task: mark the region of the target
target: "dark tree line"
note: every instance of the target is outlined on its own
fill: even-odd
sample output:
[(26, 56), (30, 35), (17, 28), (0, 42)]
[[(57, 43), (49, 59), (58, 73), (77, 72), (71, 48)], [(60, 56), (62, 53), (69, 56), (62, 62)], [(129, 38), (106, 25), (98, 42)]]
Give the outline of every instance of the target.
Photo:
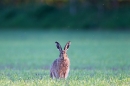
[(70, 3), (72, 5), (80, 4), (85, 5), (91, 5), (89, 4), (97, 6), (96, 5), (106, 4), (108, 8), (113, 8), (114, 7), (115, 8), (121, 5), (126, 3), (130, 3), (130, 0), (0, 0), (0, 5), (6, 6), (9, 5), (15, 5), (15, 6), (23, 4), (31, 4), (29, 3), (37, 4), (41, 3), (44, 4), (53, 5), (57, 5), (57, 4), (61, 6), (66, 5), (64, 4), (69, 4)]
[(4, 7), (13, 6), (18, 7), (20, 6), (34, 4), (32, 5), (46, 4), (51, 6), (55, 6), (59, 8), (66, 7), (64, 6), (69, 6), (70, 13), (73, 15), (77, 13), (79, 11), (77, 10), (85, 9), (93, 7), (98, 10), (99, 14), (102, 13), (103, 13), (103, 11), (107, 9), (107, 10), (112, 9), (112, 10), (114, 9), (116, 10), (121, 7), (127, 4), (130, 6), (130, 0), (0, 0), (0, 8)]

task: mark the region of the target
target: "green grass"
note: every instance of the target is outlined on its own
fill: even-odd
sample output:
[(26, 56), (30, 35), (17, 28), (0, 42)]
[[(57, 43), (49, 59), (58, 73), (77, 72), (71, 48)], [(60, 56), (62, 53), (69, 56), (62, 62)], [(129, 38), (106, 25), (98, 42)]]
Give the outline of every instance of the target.
[(70, 75), (67, 80), (53, 80), (49, 78), (49, 71), (47, 70), (25, 70), (27, 71), (20, 70), (22, 71), (16, 70), (3, 70), (5, 71), (1, 71), (1, 77), (0, 84), (4, 86), (4, 85), (17, 86), (48, 86), (87, 86), (85, 85), (90, 86), (129, 86), (130, 84), (130, 79), (128, 75), (128, 74), (124, 73), (127, 71), (121, 71), (117, 72), (109, 71), (87, 70), (72, 70), (70, 71)]
[[(0, 86), (129, 86), (130, 84), (130, 57), (130, 38), (129, 40), (130, 35), (129, 32), (122, 32), (116, 31), (118, 32), (106, 31), (81, 31), (77, 29), (76, 31), (21, 31), (0, 31)], [(67, 41), (71, 41), (71, 45), (68, 51), (68, 55), (70, 59), (71, 63), (71, 68), (69, 76), (66, 80), (54, 80), (50, 79), (49, 74), (49, 70), (50, 66), (55, 59), (59, 57), (59, 51), (56, 49), (55, 42), (56, 41), (60, 42), (63, 47)]]

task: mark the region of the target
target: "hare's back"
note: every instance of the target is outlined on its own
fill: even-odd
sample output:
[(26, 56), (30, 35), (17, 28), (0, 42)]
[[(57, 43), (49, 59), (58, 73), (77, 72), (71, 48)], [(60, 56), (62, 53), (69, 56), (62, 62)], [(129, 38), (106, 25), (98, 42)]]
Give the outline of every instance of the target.
[(52, 63), (52, 68), (56, 68), (57, 66), (57, 60), (58, 59), (54, 60), (53, 65)]

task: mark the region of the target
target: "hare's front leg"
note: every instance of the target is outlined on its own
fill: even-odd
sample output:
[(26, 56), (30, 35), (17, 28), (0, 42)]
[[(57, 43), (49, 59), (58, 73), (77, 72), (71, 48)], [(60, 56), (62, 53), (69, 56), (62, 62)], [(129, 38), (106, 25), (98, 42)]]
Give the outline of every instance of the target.
[(65, 80), (68, 76), (69, 70), (68, 68), (65, 74)]

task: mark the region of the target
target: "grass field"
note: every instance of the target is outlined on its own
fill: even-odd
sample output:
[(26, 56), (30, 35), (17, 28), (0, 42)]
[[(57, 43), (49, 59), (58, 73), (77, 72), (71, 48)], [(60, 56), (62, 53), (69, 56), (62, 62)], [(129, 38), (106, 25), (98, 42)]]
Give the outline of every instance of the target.
[[(21, 31), (0, 31), (0, 86), (130, 86), (130, 36), (129, 32), (111, 31), (79, 31), (78, 29), (75, 31)], [(67, 41), (71, 41), (71, 45), (68, 51), (68, 55), (70, 59), (71, 63), (71, 67), (70, 71), (69, 76), (66, 80), (54, 80), (50, 79), (49, 74), (49, 70), (50, 66), (55, 59), (59, 57), (59, 52), (56, 47), (55, 45), (55, 41), (56, 41), (60, 42), (63, 47), (65, 45)]]

